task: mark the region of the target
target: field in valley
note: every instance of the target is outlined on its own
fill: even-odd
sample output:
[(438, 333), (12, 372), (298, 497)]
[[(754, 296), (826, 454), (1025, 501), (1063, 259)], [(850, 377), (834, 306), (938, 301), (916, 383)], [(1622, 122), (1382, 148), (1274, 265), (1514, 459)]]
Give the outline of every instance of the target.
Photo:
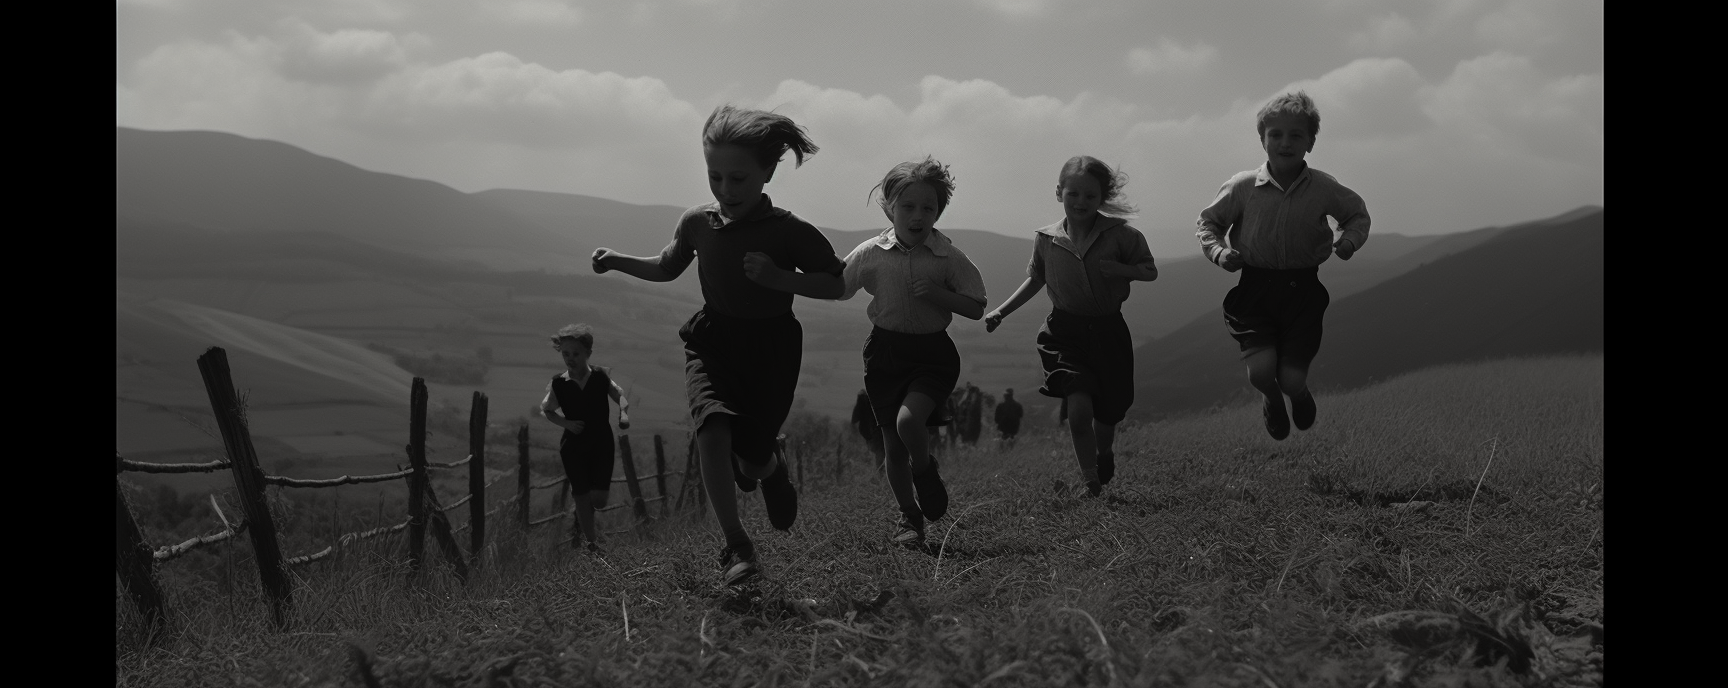
[[(719, 542), (704, 514), (692, 512), (609, 538), (604, 558), (570, 552), (550, 526), (524, 536), (502, 521), (478, 576), (462, 587), (428, 548), (429, 567), (410, 583), (400, 539), (298, 571), (292, 628), (271, 630), (246, 543), (160, 567), (173, 614), (167, 632), (147, 642), (125, 595), (116, 593), (117, 685), (236, 686), (424, 685), (1021, 686), (1074, 685), (1175, 686), (1599, 685), (1603, 666), (1604, 360), (1596, 356), (1502, 361), (1425, 370), (1352, 392), (1320, 397), (1320, 423), (1280, 444), (1265, 436), (1256, 406), (1125, 428), (1119, 440), (1119, 474), (1100, 499), (1082, 499), (1065, 437), (1035, 433), (1012, 448), (963, 448), (943, 461), (954, 509), (929, 529), (930, 551), (893, 548), (891, 499), (881, 479), (856, 458), (836, 482), (831, 441), (808, 477), (799, 523), (790, 534), (770, 531), (755, 493), (742, 498), (768, 575), (743, 589), (722, 588), (713, 559)], [(304, 528), (322, 510), (361, 522), (385, 504), (318, 498), (290, 505)], [(612, 512), (606, 526), (624, 529), (624, 512)]]

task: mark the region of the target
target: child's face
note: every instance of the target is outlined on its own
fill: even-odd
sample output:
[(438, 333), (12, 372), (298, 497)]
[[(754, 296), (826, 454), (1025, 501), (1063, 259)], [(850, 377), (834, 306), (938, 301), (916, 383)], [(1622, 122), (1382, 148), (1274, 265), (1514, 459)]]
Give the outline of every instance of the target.
[(567, 368), (573, 371), (584, 370), (588, 364), (592, 351), (574, 339), (562, 339), (559, 345), (559, 352)]
[(1262, 143), (1271, 166), (1277, 171), (1295, 171), (1301, 168), (1306, 154), (1311, 152), (1315, 140), (1309, 129), (1309, 122), (1307, 118), (1289, 113), (1280, 113), (1267, 119), (1262, 137)]
[(888, 215), (893, 223), (896, 239), (905, 246), (914, 247), (921, 245), (928, 237), (941, 213), (938, 203), (939, 195), (930, 184), (919, 182), (905, 187), (889, 206)]
[(1063, 206), (1067, 218), (1071, 223), (1086, 221), (1094, 215), (1103, 202), (1101, 185), (1096, 178), (1086, 174), (1078, 174), (1064, 179), (1058, 190), (1059, 199)]
[(732, 145), (705, 147), (704, 153), (711, 192), (721, 208), (721, 213), (728, 218), (736, 219), (753, 208), (762, 195), (763, 186), (772, 178), (774, 166), (762, 167), (753, 152), (744, 147)]

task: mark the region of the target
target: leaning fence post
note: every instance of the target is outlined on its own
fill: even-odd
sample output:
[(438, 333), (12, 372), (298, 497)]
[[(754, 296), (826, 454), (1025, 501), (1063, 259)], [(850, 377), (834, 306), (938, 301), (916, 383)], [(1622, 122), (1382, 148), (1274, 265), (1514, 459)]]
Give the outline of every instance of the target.
[(472, 395), (469, 425), (469, 451), (471, 457), (469, 467), (470, 513), (470, 558), (477, 566), (484, 548), (485, 514), (486, 510), (484, 471), (487, 418), (489, 401), (485, 394), (475, 391)]
[(690, 462), (690, 468), (687, 472), (686, 483), (690, 482), (691, 475), (695, 477), (695, 489), (694, 494), (696, 503), (699, 510), (699, 515), (706, 513), (706, 487), (702, 481), (701, 464), (698, 448), (697, 436), (692, 431), (690, 440), (688, 457)]
[(425, 446), (427, 401), (428, 393), (423, 378), (413, 377), (411, 395), (410, 437), (407, 449), (410, 466), (408, 510), (410, 518), (408, 538), (410, 570), (418, 570), (422, 564), (426, 523), (423, 488), (426, 469)]
[(669, 514), (670, 506), (667, 491), (666, 469), (662, 436), (656, 433), (653, 437), (655, 457), (656, 479), (661, 505), (661, 517), (665, 517)]
[(518, 435), (518, 508), (519, 522), (524, 529), (528, 528), (530, 508), (529, 432), (529, 425), (525, 423), (520, 428)]
[(639, 521), (649, 520), (644, 499), (643, 499), (633, 460), (633, 454), (628, 435), (621, 433), (618, 437), (618, 445), (625, 474), (628, 490), (632, 500), (636, 516)]
[(199, 369), (222, 437), (245, 513), (262, 584), (271, 600), (273, 620), (278, 627), (285, 626), (287, 607), (291, 605), (291, 589), (283, 568), (283, 562), (265, 492), (264, 474), (258, 465), (255, 449), (250, 438), (248, 422), (237, 398), (225, 351), (219, 347), (210, 347), (198, 360)]
[(154, 574), (153, 550), (144, 539), (125, 496), (124, 489), (117, 476), (117, 503), (116, 507), (117, 523), (117, 547), (116, 568), (119, 578), (144, 619), (147, 628), (159, 625), (164, 617), (162, 595)]

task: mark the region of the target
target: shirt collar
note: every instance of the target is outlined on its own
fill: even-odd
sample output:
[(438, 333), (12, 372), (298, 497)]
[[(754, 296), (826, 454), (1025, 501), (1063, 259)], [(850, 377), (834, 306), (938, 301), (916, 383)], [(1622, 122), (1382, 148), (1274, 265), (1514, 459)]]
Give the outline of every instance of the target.
[[(950, 239), (936, 229), (932, 228), (931, 234), (922, 245), (938, 257), (948, 257), (948, 248), (952, 243)], [(870, 241), (880, 248), (887, 250), (900, 250), (908, 252), (897, 240), (893, 227), (889, 227), (874, 237)]]
[[(1269, 162), (1263, 162), (1261, 166), (1257, 169), (1255, 184), (1257, 186), (1262, 186), (1270, 183), (1276, 188), (1288, 192), (1288, 190), (1277, 184), (1269, 169)], [(1311, 170), (1310, 166), (1304, 164), (1304, 168), (1290, 186), (1293, 188), (1299, 185), (1302, 181), (1308, 177)]]
[(775, 207), (767, 194), (763, 194), (761, 199), (752, 211), (742, 218), (733, 219), (725, 217), (720, 211), (718, 202), (711, 202), (703, 209), (711, 229), (721, 230), (740, 223), (753, 221), (770, 217), (783, 217), (791, 212), (781, 208)]
[[(1099, 236), (1105, 231), (1114, 227), (1127, 224), (1127, 219), (1101, 214), (1099, 220), (1095, 221), (1093, 236)], [(1065, 228), (1065, 219), (1039, 229), (1035, 232), (1047, 235), (1053, 238), (1073, 241)]]

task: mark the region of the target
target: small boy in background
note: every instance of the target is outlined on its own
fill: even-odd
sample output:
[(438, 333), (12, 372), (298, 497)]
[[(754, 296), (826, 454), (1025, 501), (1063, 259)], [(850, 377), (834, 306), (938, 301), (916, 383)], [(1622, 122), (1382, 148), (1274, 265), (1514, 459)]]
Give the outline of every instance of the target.
[[(1238, 173), (1223, 184), (1213, 202), (1199, 214), (1197, 235), (1206, 258), (1228, 271), (1241, 271), (1240, 283), (1227, 294), (1223, 306), (1227, 328), (1240, 345), (1250, 384), (1264, 395), (1263, 414), (1267, 432), (1278, 441), (1288, 436), (1292, 419), (1297, 429), (1308, 430), (1315, 421), (1316, 403), (1307, 385), (1307, 373), (1321, 341), (1323, 317), (1330, 295), (1318, 279), (1318, 266), (1334, 254), (1347, 261), (1366, 243), (1371, 221), (1362, 198), (1330, 175), (1308, 166), (1304, 156), (1312, 151), (1320, 120), (1316, 106), (1304, 91), (1274, 97), (1257, 114), (1257, 130), (1268, 161), (1256, 169)], [(1339, 234), (1335, 241), (1327, 216), (1337, 221)], [(1286, 412), (1283, 395), (1291, 397), (1290, 412)]]

